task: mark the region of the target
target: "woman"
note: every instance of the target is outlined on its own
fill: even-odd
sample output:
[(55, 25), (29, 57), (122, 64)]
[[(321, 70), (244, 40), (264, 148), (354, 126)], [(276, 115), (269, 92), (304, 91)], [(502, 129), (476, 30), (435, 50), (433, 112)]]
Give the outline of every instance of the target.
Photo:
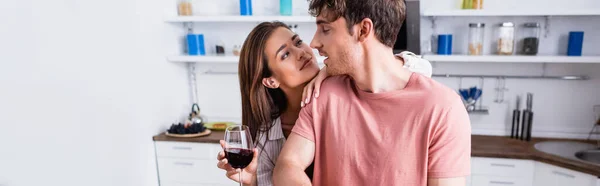
[[(318, 98), (320, 83), (327, 77), (325, 68), (319, 70), (315, 56), (311, 48), (305, 43), (282, 22), (263, 22), (254, 28), (247, 37), (242, 48), (239, 65), (239, 77), (242, 100), (242, 124), (248, 126), (257, 148), (254, 152), (254, 158), (251, 164), (243, 170), (243, 184), (250, 185), (268, 186), (272, 185), (272, 171), (280, 151), (286, 139), (294, 125), (300, 110), (304, 105), (309, 103), (314, 91), (314, 96)], [(403, 59), (406, 68), (412, 71), (431, 76), (431, 66), (428, 61), (418, 58), (411, 53), (402, 53), (399, 57)], [(219, 153), (217, 167), (227, 171), (227, 177), (239, 183), (238, 172), (228, 164), (223, 151)], [(308, 177), (312, 177), (312, 166), (306, 170)], [(220, 143), (224, 147), (224, 140)]]

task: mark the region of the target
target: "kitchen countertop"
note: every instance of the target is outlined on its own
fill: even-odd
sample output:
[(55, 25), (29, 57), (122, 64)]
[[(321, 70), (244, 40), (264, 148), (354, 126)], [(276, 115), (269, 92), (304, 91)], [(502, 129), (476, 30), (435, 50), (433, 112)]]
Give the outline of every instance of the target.
[(210, 135), (201, 137), (187, 138), (182, 138), (172, 137), (166, 136), (164, 132), (157, 135), (153, 137), (154, 142), (155, 141), (165, 141), (182, 142), (186, 142), (207, 143), (219, 143), (219, 140), (223, 140), (225, 131), (218, 131), (212, 130)]
[[(535, 149), (534, 144), (538, 142), (547, 141), (568, 141), (587, 142), (583, 140), (563, 139), (541, 138), (533, 138), (531, 142), (521, 141), (504, 136), (492, 136), (472, 135), (471, 155), (476, 157), (504, 158), (533, 160), (550, 164), (597, 176), (600, 177), (600, 166), (575, 160), (573, 160), (542, 152)], [(169, 137), (162, 133), (153, 137), (154, 142), (155, 141), (195, 142), (198, 143), (219, 143), (219, 140), (222, 140), (224, 136), (224, 131), (213, 131), (209, 136), (192, 138), (179, 138)]]
[(504, 158), (533, 160), (581, 172), (593, 175), (600, 177), (600, 166), (575, 160), (569, 159), (546, 153), (536, 150), (534, 146), (537, 142), (550, 141), (568, 141), (585, 142), (595, 144), (591, 141), (571, 139), (564, 139), (542, 138), (533, 138), (531, 142), (521, 141), (504, 136), (492, 136), (472, 135), (472, 140), (471, 155), (476, 157)]

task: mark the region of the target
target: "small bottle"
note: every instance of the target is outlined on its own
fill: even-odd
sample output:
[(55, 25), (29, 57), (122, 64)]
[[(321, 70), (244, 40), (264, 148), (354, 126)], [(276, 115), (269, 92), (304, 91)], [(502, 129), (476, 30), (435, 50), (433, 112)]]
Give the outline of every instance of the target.
[(501, 23), (499, 29), (498, 27), (498, 31), (497, 50), (499, 55), (512, 55), (514, 51), (514, 23), (510, 22), (503, 22), (505, 23)]
[(217, 55), (225, 55), (225, 47), (223, 42), (221, 41), (220, 40), (216, 46), (216, 50), (215, 50)]
[(232, 49), (234, 57), (235, 56), (240, 56), (241, 50), (241, 46), (239, 45), (234, 45), (233, 49)]
[(485, 24), (483, 23), (470, 23), (469, 26), (469, 33), (468, 54), (471, 55), (482, 55), (483, 51), (484, 42), (484, 38)]
[(181, 16), (191, 16), (192, 14), (192, 5), (190, 1), (191, 0), (179, 0), (178, 3), (178, 14)]
[(524, 26), (524, 37), (522, 43), (522, 48), (521, 53), (524, 55), (536, 55), (538, 52), (539, 44), (540, 24), (538, 23), (525, 23)]

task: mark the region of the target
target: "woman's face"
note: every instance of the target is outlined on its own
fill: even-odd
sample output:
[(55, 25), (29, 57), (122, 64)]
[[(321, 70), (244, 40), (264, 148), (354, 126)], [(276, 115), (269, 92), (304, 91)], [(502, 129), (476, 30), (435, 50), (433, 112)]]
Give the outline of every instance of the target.
[(316, 58), (311, 48), (299, 38), (299, 36), (288, 29), (283, 27), (278, 27), (272, 34), (267, 41), (265, 51), (268, 62), (268, 65), (273, 75), (272, 77), (279, 83), (280, 87), (293, 88), (302, 87), (316, 76), (319, 71)]

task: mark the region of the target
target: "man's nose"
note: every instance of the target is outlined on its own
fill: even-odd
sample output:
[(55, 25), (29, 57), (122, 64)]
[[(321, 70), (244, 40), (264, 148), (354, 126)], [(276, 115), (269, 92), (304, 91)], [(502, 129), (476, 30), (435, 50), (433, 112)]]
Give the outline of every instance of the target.
[(310, 44), (310, 47), (315, 49), (319, 49), (323, 46), (322, 45), (320, 41), (320, 39), (317, 35), (316, 33), (313, 37), (313, 39)]

